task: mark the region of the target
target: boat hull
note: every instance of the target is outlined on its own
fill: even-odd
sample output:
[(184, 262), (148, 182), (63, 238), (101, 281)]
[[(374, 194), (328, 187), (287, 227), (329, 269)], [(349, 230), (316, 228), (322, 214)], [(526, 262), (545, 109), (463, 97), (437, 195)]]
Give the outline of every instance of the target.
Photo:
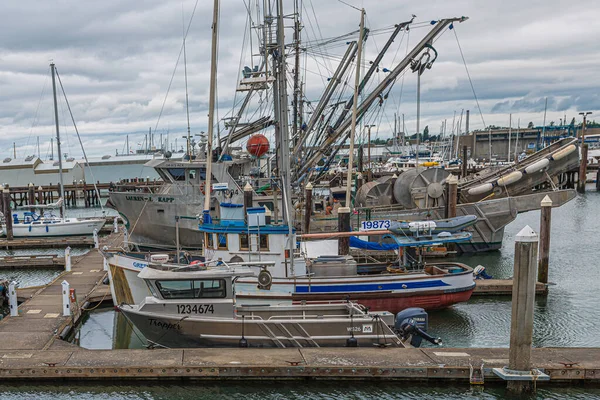
[[(69, 222), (44, 223), (35, 225), (27, 223), (13, 225), (13, 237), (45, 237), (68, 236), (77, 236), (92, 235), (95, 230), (99, 231), (105, 223), (105, 220), (84, 220)], [(5, 229), (1, 232), (5, 235), (6, 233)]]
[[(419, 273), (405, 273), (325, 278), (273, 278), (272, 286), (268, 290), (259, 288), (256, 278), (241, 278), (236, 281), (236, 296), (240, 304), (281, 303), (300, 303), (304, 301), (328, 301), (351, 300), (374, 309), (383, 309), (396, 313), (411, 307), (419, 307), (428, 310), (435, 310), (449, 307), (456, 303), (468, 301), (475, 287), (471, 267), (457, 263), (447, 264), (457, 268), (461, 268), (463, 272), (434, 275)], [(435, 268), (436, 264), (428, 267)]]

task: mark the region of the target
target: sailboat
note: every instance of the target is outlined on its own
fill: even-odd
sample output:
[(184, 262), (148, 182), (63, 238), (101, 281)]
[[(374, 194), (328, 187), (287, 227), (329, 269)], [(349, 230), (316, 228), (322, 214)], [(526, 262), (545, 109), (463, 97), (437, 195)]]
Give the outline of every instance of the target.
[[(73, 217), (65, 217), (64, 192), (62, 158), (58, 114), (55, 73), (55, 63), (50, 64), (52, 75), (57, 149), (59, 155), (58, 160), (60, 184), (60, 199), (55, 203), (40, 207), (38, 208), (60, 208), (62, 216), (58, 217), (50, 212), (46, 212), (41, 216), (34, 212), (25, 212), (21, 220), (16, 213), (11, 216), (3, 216), (6, 218), (13, 218), (13, 237), (39, 237), (58, 236), (91, 235), (96, 231), (100, 231), (106, 220), (102, 218), (86, 219), (81, 219)], [(4, 226), (1, 233), (6, 236), (6, 227)]]

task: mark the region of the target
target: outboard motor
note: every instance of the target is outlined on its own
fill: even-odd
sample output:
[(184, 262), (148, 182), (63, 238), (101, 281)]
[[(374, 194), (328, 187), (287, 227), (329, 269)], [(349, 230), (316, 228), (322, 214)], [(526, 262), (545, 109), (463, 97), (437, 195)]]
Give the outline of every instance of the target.
[(485, 272), (485, 267), (481, 266), (483, 265), (478, 265), (473, 271), (474, 279), (493, 279), (493, 277)]
[(435, 345), (441, 345), (443, 341), (439, 338), (435, 338), (426, 333), (428, 326), (428, 315), (423, 308), (415, 308), (406, 309), (398, 313), (395, 320), (395, 329), (403, 340), (406, 340), (410, 338), (410, 344), (414, 347), (419, 347), (423, 339), (424, 339)]

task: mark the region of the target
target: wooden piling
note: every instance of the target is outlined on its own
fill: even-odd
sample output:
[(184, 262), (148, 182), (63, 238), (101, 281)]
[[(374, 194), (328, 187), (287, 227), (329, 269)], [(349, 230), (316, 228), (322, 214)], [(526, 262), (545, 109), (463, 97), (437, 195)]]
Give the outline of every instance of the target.
[(583, 143), (581, 147), (581, 158), (579, 172), (579, 177), (577, 185), (577, 191), (580, 193), (585, 193), (585, 189), (587, 177), (587, 168), (588, 148), (588, 144)]
[(545, 196), (541, 203), (540, 237), (539, 255), (538, 274), (538, 281), (547, 285), (549, 278), (548, 270), (549, 268), (549, 252), (550, 244), (551, 222), (552, 201), (549, 196)]
[(28, 204), (30, 207), (30, 212), (35, 212), (35, 188), (33, 183), (29, 183), (28, 188)]
[(461, 178), (463, 178), (467, 176), (467, 156), (468, 148), (465, 144), (465, 146), (463, 146), (462, 158), (461, 171)]
[[(350, 221), (350, 207), (339, 207), (338, 210), (338, 232), (348, 232), (351, 230)], [(350, 251), (349, 246), (349, 236), (343, 237), (338, 237), (338, 255), (348, 255)]]
[[(517, 235), (515, 241), (514, 275), (513, 282), (511, 323), (509, 357), (509, 370), (526, 372), (531, 370), (531, 353), (533, 326), (533, 313), (535, 293), (538, 245), (538, 235), (527, 225)], [(533, 390), (532, 381), (510, 380), (507, 384), (507, 389), (514, 393), (523, 393)]]
[(13, 224), (11, 206), (11, 202), (10, 191), (8, 187), (5, 187), (2, 192), (3, 202), (3, 213), (5, 217), (5, 224), (6, 236), (7, 240), (13, 240)]
[(457, 207), (457, 196), (458, 180), (455, 176), (451, 174), (446, 180), (446, 184), (448, 185), (447, 211), (448, 210), (447, 214), (447, 218), (452, 218), (456, 217)]
[(596, 174), (596, 180), (595, 184), (597, 192), (598, 191), (600, 191), (600, 168), (598, 168)]
[(312, 215), (312, 208), (313, 206), (312, 201), (313, 187), (309, 181), (305, 188), (305, 205), (304, 220), (303, 233), (310, 233), (310, 223)]
[[(38, 205), (44, 204), (44, 197), (43, 190), (42, 186), (38, 186), (37, 191), (37, 201)], [(40, 216), (43, 216), (44, 214), (44, 209), (42, 208), (40, 208), (40, 213), (39, 211)]]

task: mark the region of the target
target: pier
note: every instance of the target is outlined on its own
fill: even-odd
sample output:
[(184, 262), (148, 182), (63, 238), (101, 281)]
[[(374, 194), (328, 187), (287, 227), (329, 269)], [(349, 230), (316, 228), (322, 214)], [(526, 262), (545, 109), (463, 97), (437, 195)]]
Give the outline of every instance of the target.
[[(102, 282), (108, 273), (103, 270), (102, 255), (96, 251), (92, 251), (77, 259), (72, 261), (72, 270), (61, 274), (48, 285), (32, 289), (29, 293), (29, 298), (18, 307), (18, 317), (7, 317), (0, 321), (0, 350), (41, 350), (50, 348), (54, 342), (56, 338), (64, 336), (85, 310), (88, 303), (88, 298), (97, 286), (103, 286)], [(72, 302), (77, 309), (71, 311), (71, 316), (63, 316), (63, 289), (62, 282), (68, 281), (71, 289), (75, 290), (76, 300)], [(119, 234), (113, 234), (100, 239), (100, 245), (115, 246), (123, 237)], [(67, 344), (59, 340), (58, 346)], [(19, 297), (24, 297), (22, 292)]]

